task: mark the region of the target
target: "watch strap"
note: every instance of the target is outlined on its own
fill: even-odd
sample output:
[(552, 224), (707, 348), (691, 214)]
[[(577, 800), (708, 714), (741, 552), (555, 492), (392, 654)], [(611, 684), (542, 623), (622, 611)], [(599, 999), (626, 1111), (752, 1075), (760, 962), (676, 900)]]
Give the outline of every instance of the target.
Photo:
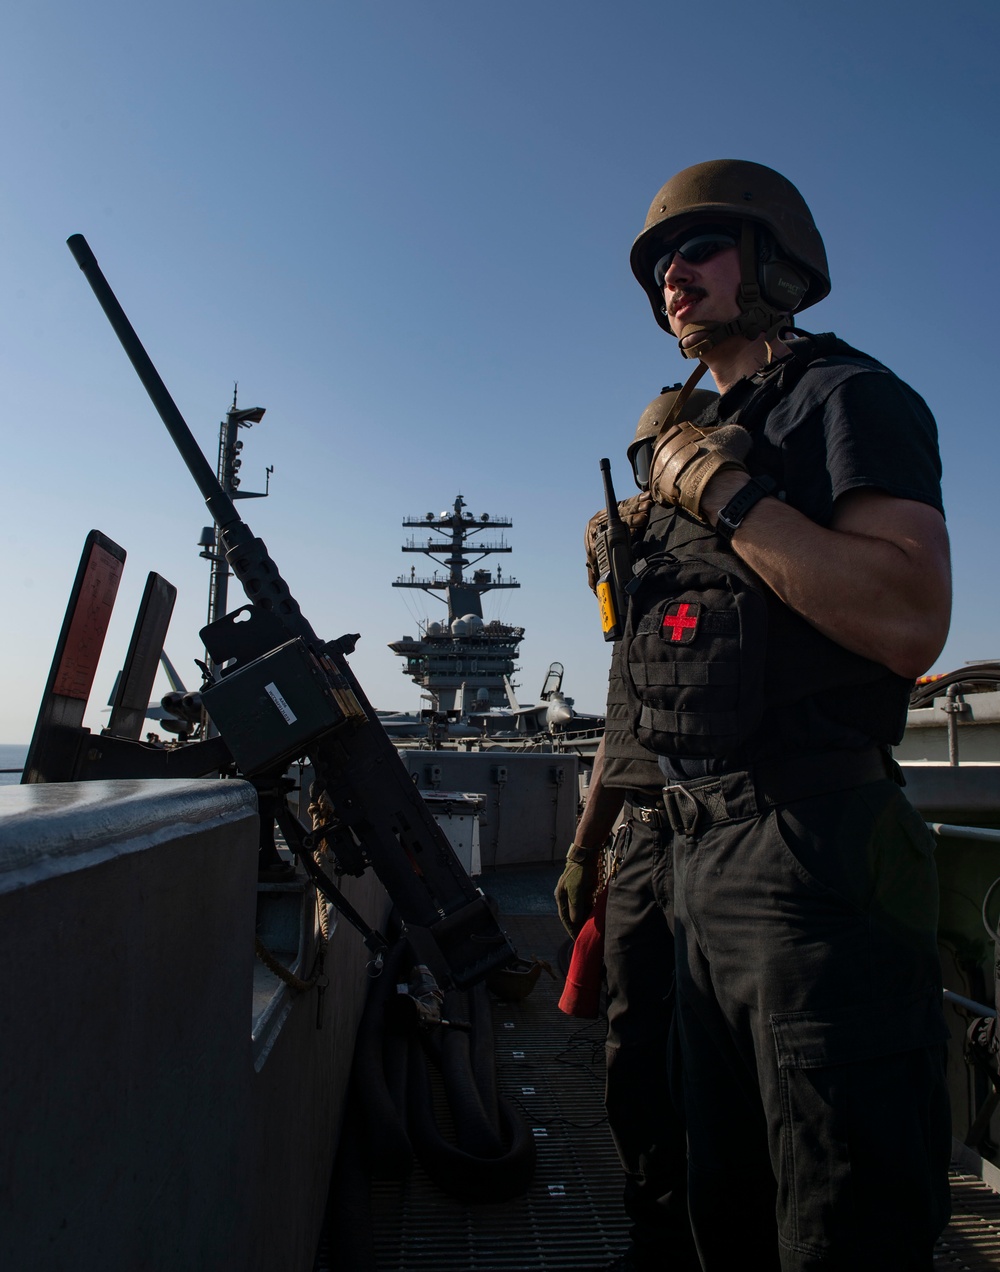
[(768, 475), (761, 475), (750, 479), (732, 498), (718, 514), (716, 531), (726, 542), (730, 542), (735, 531), (739, 528), (749, 511), (762, 499), (774, 493), (777, 483)]

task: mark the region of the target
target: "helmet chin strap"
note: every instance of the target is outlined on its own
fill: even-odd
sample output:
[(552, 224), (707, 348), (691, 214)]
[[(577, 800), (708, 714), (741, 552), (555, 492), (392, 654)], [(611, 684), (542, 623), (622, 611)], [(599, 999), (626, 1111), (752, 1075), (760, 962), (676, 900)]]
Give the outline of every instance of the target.
[(683, 326), (678, 338), (680, 354), (687, 359), (699, 359), (712, 349), (733, 336), (740, 336), (751, 342), (763, 334), (768, 341), (775, 339), (782, 328), (788, 325), (790, 318), (789, 312), (776, 309), (763, 298), (757, 278), (755, 231), (750, 222), (744, 220), (742, 224), (740, 248), (741, 281), (737, 299), (741, 312), (736, 319), (723, 323), (691, 323)]
[(678, 393), (667, 415), (660, 426), (656, 434), (657, 438), (661, 437), (672, 427), (676, 424), (692, 392), (707, 370), (707, 365), (703, 361), (692, 373)]

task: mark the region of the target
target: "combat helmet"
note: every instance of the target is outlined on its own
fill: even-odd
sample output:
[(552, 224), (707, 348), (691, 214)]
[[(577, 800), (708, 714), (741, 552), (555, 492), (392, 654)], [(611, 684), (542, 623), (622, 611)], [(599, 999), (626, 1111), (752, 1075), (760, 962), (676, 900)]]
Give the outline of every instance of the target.
[(697, 418), (719, 395), (713, 391), (701, 389), (691, 390), (685, 397), (682, 384), (678, 383), (661, 389), (660, 394), (649, 403), (640, 416), (634, 438), (627, 451), (636, 484), (641, 490), (648, 489), (650, 465), (655, 442), (668, 421), (672, 423), (678, 420), (691, 421)]
[[(831, 290), (824, 244), (808, 207), (795, 185), (772, 169), (750, 161), (718, 160), (687, 167), (668, 181), (652, 201), (644, 227), (631, 248), (630, 261), (633, 272), (649, 298), (656, 321), (664, 330), (671, 331), (654, 275), (655, 266), (684, 226), (702, 223), (738, 229), (742, 279), (738, 299), (742, 315), (730, 323), (690, 324), (680, 334), (684, 357), (696, 357), (735, 333), (750, 339), (773, 333), (790, 316), (822, 300)], [(703, 331), (703, 340), (691, 342), (690, 337)]]

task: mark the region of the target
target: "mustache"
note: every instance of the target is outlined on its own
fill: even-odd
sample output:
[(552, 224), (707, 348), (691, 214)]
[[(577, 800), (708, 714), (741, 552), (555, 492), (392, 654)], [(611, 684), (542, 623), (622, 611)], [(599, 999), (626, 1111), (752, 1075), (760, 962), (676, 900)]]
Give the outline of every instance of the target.
[(707, 295), (706, 289), (696, 286), (679, 288), (672, 297), (668, 305), (668, 314), (674, 314), (678, 306), (691, 299), (700, 299)]

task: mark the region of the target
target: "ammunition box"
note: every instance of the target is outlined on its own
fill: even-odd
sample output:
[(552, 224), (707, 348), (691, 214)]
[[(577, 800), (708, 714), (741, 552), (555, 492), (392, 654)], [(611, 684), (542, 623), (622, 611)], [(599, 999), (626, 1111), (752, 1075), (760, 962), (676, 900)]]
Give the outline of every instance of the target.
[(337, 700), (336, 689), (327, 673), (302, 638), (295, 638), (224, 677), (203, 694), (204, 706), (226, 742), (242, 772), (251, 775), (282, 767), (305, 753), (316, 739), (344, 725), (347, 719)]

